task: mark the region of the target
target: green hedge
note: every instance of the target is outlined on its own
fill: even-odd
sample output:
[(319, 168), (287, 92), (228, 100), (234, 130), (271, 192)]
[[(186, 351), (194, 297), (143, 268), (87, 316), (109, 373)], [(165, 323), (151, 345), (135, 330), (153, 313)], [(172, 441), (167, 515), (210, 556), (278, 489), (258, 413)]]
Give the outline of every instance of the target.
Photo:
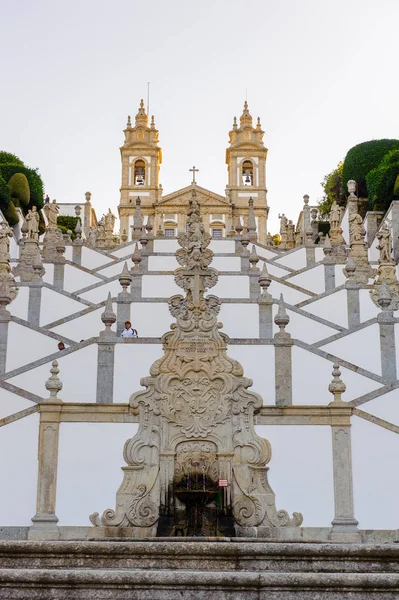
[(0, 175), (7, 183), (15, 173), (23, 173), (26, 177), (29, 183), (30, 191), (30, 196), (29, 209), (34, 205), (39, 209), (43, 207), (44, 201), (44, 188), (42, 179), (38, 172), (34, 169), (30, 169), (26, 167), (13, 164), (0, 164)]
[(78, 219), (78, 217), (68, 216), (58, 216), (57, 219), (57, 225), (60, 229), (60, 226), (66, 228), (65, 234), (68, 229), (74, 232)]
[(4, 151), (0, 151), (0, 164), (13, 164), (21, 166), (25, 166), (23, 162), (15, 155)]
[(395, 183), (399, 175), (399, 149), (389, 152), (384, 156), (377, 168), (371, 170), (367, 175), (366, 180), (369, 197), (373, 210), (387, 210), (395, 195)]
[(10, 179), (7, 184), (10, 189), (11, 193), (11, 197), (13, 202), (15, 206), (19, 206), (24, 207), (28, 206), (30, 201), (30, 189), (28, 180), (26, 176), (22, 173), (15, 173)]
[(389, 152), (393, 150), (399, 149), (399, 140), (393, 139), (383, 139), (381, 140), (373, 140), (359, 144), (350, 149), (347, 154), (344, 161), (342, 177), (343, 188), (345, 193), (347, 189), (347, 182), (352, 179), (356, 181), (358, 185), (358, 197), (369, 197), (367, 186), (366, 177), (371, 170), (377, 168), (384, 156)]

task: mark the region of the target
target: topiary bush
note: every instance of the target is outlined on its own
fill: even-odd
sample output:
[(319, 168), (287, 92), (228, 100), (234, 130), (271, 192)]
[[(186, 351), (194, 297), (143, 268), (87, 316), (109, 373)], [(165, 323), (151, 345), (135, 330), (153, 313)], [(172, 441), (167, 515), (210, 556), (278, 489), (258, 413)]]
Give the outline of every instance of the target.
[(395, 199), (399, 198), (399, 175), (398, 175), (395, 181), (394, 188), (394, 195)]
[[(18, 215), (14, 207), (19, 206), (24, 214), (34, 205), (39, 209), (43, 207), (44, 186), (40, 175), (36, 169), (31, 169), (25, 166), (23, 162), (15, 155), (4, 151), (0, 151), (0, 208), (11, 226), (18, 222)], [(41, 227), (44, 228), (44, 220)]]
[(387, 210), (395, 196), (395, 184), (399, 174), (399, 149), (388, 152), (384, 157), (376, 168), (371, 170), (368, 174), (366, 178), (367, 187), (369, 195), (369, 200), (372, 204), (373, 210)]
[(348, 151), (344, 161), (342, 176), (342, 181), (344, 192), (347, 188), (347, 183), (350, 179), (354, 179), (358, 185), (358, 191), (357, 195), (360, 197), (369, 197), (367, 186), (366, 177), (371, 170), (377, 168), (384, 156), (389, 152), (393, 150), (399, 149), (399, 140), (393, 139), (381, 139), (364, 142), (355, 146)]
[(78, 218), (79, 217), (67, 216), (62, 215), (57, 217), (57, 226), (60, 228), (65, 226), (66, 230), (71, 230), (73, 233), (77, 224)]

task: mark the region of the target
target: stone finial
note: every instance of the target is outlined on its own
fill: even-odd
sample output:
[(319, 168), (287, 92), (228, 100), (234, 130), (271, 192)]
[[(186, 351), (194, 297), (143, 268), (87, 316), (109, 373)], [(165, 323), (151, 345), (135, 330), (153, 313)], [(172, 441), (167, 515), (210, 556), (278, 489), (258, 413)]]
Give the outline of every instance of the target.
[(280, 294), (279, 305), (278, 311), (274, 319), (275, 324), (280, 328), (280, 332), (277, 333), (281, 334), (285, 334), (289, 335), (285, 332), (285, 328), (288, 324), (290, 320), (290, 319), (286, 311), (283, 296), (284, 295)]
[(156, 128), (155, 123), (154, 115), (152, 115), (151, 118), (151, 123), (150, 125), (151, 129), (155, 129)]
[(238, 128), (237, 121), (237, 117), (234, 117), (233, 120), (233, 129), (235, 132)]
[(91, 200), (91, 195), (92, 197), (91, 191), (90, 193), (89, 191), (85, 193), (85, 196), (86, 202), (90, 202)]
[(382, 278), (380, 288), (379, 287), (378, 299), (377, 301), (381, 309), (381, 310), (385, 311), (389, 309), (390, 306), (392, 301), (392, 297), (391, 295), (386, 281), (385, 278)]
[(23, 223), (21, 229), (22, 238), (25, 239), (27, 236), (28, 231), (28, 227), (25, 219), (23, 219)]
[(249, 253), (248, 246), (250, 242), (250, 240), (247, 233), (245, 232), (244, 232), (241, 237), (241, 244), (245, 252)]
[(340, 378), (341, 373), (340, 369), (340, 365), (338, 363), (334, 363), (333, 368), (332, 375), (333, 373), (333, 379), (329, 385), (328, 389), (330, 393), (332, 393), (334, 397), (332, 404), (347, 404), (341, 399), (341, 395), (346, 391), (346, 386)]
[(111, 329), (112, 324), (116, 322), (116, 316), (113, 310), (111, 297), (111, 293), (109, 292), (104, 311), (101, 315), (101, 319), (105, 326), (106, 327), (105, 332), (110, 333), (112, 333), (110, 327)]
[(135, 211), (133, 219), (133, 237), (138, 240), (142, 232), (143, 226), (143, 220), (141, 212), (141, 201), (140, 197), (137, 197)]
[(82, 209), (80, 205), (76, 205), (75, 208), (75, 215), (78, 217), (80, 217), (81, 211)]
[(126, 230), (127, 229), (123, 229), (122, 233), (121, 234), (121, 241), (124, 245), (128, 240), (128, 236)]
[(348, 193), (349, 191), (350, 197), (356, 196), (356, 190), (357, 184), (355, 180), (349, 180), (347, 183)]
[(237, 233), (237, 235), (241, 235), (243, 228), (241, 218), (242, 217), (238, 216), (236, 225), (235, 230)]
[(127, 129), (131, 129), (132, 128), (131, 121), (131, 117), (129, 114), (127, 118), (127, 123), (126, 127)]
[(159, 220), (158, 228), (157, 231), (156, 236), (159, 237), (163, 237), (164, 235), (164, 229), (163, 225), (164, 221), (164, 217), (163, 214), (161, 214)]
[(79, 217), (78, 219), (74, 230), (76, 237), (76, 239), (81, 239), (82, 230), (81, 221)]
[(257, 130), (261, 130), (261, 122), (260, 117), (257, 117), (257, 127), (256, 125)]
[(254, 244), (252, 246), (251, 253), (249, 257), (249, 261), (251, 266), (251, 270), (258, 270), (257, 267), (257, 263), (259, 262), (259, 258), (256, 252), (256, 248)]
[(127, 262), (125, 262), (120, 276), (119, 277), (119, 282), (123, 289), (123, 293), (126, 293), (127, 287), (131, 284), (132, 278), (130, 274), (128, 269)]
[(58, 365), (58, 361), (54, 360), (52, 363), (52, 367), (50, 370), (51, 375), (45, 384), (46, 389), (50, 392), (50, 396), (47, 401), (57, 402), (61, 402), (57, 397), (58, 392), (63, 388), (63, 384), (58, 377), (59, 372)]
[(141, 252), (140, 251), (137, 243), (136, 242), (135, 247), (132, 257), (132, 262), (134, 263), (134, 267), (133, 267), (135, 271), (139, 270), (139, 266), (142, 260)]
[(153, 226), (151, 214), (148, 218), (146, 223), (145, 228), (147, 232), (148, 238), (153, 237), (152, 234)]
[(262, 291), (262, 295), (264, 295), (268, 293), (268, 289), (271, 283), (271, 279), (267, 270), (267, 267), (265, 262), (263, 262), (263, 265), (261, 273), (258, 280)]
[(148, 235), (144, 228), (143, 229), (139, 237), (139, 241), (142, 247), (142, 250), (145, 250), (149, 240), (148, 239)]
[(354, 278), (356, 270), (356, 265), (353, 259), (351, 250), (350, 252), (349, 250), (348, 258), (344, 270), (343, 268), (343, 272), (350, 281)]
[(304, 203), (306, 205), (308, 205), (309, 201), (309, 195), (305, 194), (303, 197)]

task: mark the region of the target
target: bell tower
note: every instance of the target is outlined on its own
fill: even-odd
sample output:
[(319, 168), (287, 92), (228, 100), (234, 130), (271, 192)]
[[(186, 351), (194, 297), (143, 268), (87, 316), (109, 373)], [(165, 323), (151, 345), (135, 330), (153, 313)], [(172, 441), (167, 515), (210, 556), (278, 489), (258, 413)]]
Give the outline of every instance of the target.
[(137, 196), (141, 199), (142, 216), (154, 215), (154, 206), (161, 192), (159, 188), (159, 172), (162, 159), (162, 151), (158, 144), (158, 131), (155, 126), (154, 118), (152, 116), (150, 126), (148, 122), (148, 117), (146, 113), (143, 100), (141, 100), (139, 109), (135, 119), (135, 124), (133, 128), (129, 115), (125, 131), (125, 140), (123, 145), (120, 149), (122, 164), (122, 181), (120, 190), (121, 194), (118, 210), (120, 219), (120, 230), (122, 235), (125, 229), (129, 241), (131, 237), (130, 227), (132, 224)]
[(228, 183), (226, 192), (233, 207), (233, 217), (234, 225), (237, 217), (241, 217), (246, 224), (248, 212), (248, 201), (251, 196), (253, 200), (255, 216), (257, 223), (258, 240), (262, 243), (266, 243), (267, 229), (267, 220), (269, 209), (267, 202), (266, 175), (266, 160), (268, 151), (263, 142), (264, 132), (261, 127), (260, 119), (258, 116), (256, 128), (252, 125), (252, 117), (249, 111), (247, 101), (245, 101), (243, 113), (240, 118), (240, 125), (238, 126), (236, 117), (234, 117), (233, 127), (229, 134), (229, 140), (230, 144), (226, 151), (226, 163), (228, 167)]

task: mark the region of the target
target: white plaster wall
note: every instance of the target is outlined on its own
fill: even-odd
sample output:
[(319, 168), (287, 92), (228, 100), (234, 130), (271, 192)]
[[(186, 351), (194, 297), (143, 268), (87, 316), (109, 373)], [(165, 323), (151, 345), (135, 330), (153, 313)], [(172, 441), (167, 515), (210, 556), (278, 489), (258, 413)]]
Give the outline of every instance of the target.
[(72, 257), (73, 251), (72, 246), (66, 246), (64, 256), (66, 260), (68, 260), (72, 261)]
[(271, 405), (275, 404), (275, 376), (274, 347), (270, 345), (229, 345), (227, 352), (230, 357), (238, 361), (243, 367), (245, 377), (250, 377), (253, 381), (253, 385), (250, 389), (255, 392), (259, 393), (263, 398), (263, 405)]
[(370, 295), (370, 291), (365, 289), (360, 289), (359, 292), (360, 314), (360, 318), (361, 322), (377, 317), (380, 311), (378, 307), (372, 302)]
[(289, 254), (283, 256), (275, 261), (278, 264), (285, 265), (293, 269), (298, 270), (306, 267), (306, 251), (304, 247), (302, 247), (294, 251)]
[(343, 269), (345, 265), (335, 265), (335, 287), (338, 287), (342, 285), (346, 282), (346, 278), (343, 272)]
[(257, 304), (222, 304), (218, 319), (223, 323), (223, 327), (222, 331), (233, 338), (259, 338), (259, 308)]
[(249, 277), (243, 276), (225, 275), (227, 276), (219, 276), (218, 282), (215, 287), (214, 287), (209, 290), (209, 294), (213, 294), (221, 298), (249, 298)]
[(3, 484), (0, 496), (0, 526), (27, 526), (32, 525), (31, 518), (36, 514), (37, 463), (39, 419), (38, 414), (34, 414), (0, 428), (0, 473)]
[[(281, 278), (288, 275), (290, 271), (274, 265), (274, 263), (273, 263), (267, 262), (269, 263), (266, 263), (267, 270), (270, 275)], [(263, 268), (263, 261), (260, 261), (257, 266), (261, 271)]]
[(342, 232), (345, 241), (348, 245), (350, 240), (349, 235), (349, 212), (347, 207), (346, 209), (343, 218), (341, 222), (341, 226), (343, 233)]
[(277, 282), (272, 280), (270, 287), (269, 286), (268, 292), (272, 295), (274, 299), (279, 299), (281, 294), (283, 294), (284, 302), (288, 304), (294, 305), (306, 300), (310, 298), (310, 296), (291, 287), (286, 285), (282, 282)]
[[(326, 326), (314, 321), (310, 318), (300, 315), (287, 309), (287, 313), (290, 319), (290, 321), (285, 330), (294, 338), (299, 339), (309, 344), (312, 344), (333, 335), (338, 332), (334, 329)], [(274, 322), (274, 318), (278, 311), (278, 306), (273, 304), (273, 333), (279, 332), (279, 328)]]
[[(68, 355), (59, 357), (58, 360), (60, 373), (59, 377), (63, 384), (63, 389), (57, 396), (65, 402), (96, 402), (97, 368), (97, 344), (92, 345), (81, 349)], [(45, 383), (50, 375), (51, 361), (45, 364), (10, 379), (10, 383), (29, 391), (42, 397), (48, 397), (48, 392), (45, 387)]]
[(82, 256), (81, 265), (89, 269), (93, 269), (110, 262), (114, 260), (90, 248), (83, 246), (82, 249)]
[(368, 255), (369, 257), (369, 261), (378, 261), (380, 254), (379, 250), (377, 250), (378, 243), (379, 243), (377, 238), (375, 238), (372, 243), (369, 249)]
[(220, 271), (224, 271), (239, 272), (241, 271), (241, 261), (240, 257), (221, 257), (215, 256), (210, 266)]
[[(299, 347), (293, 345), (292, 352), (292, 378), (293, 404), (298, 405), (328, 405), (333, 399), (332, 394), (327, 390), (332, 378), (333, 363), (321, 357)], [(379, 383), (345, 368), (341, 367), (341, 378), (346, 385), (346, 391), (343, 395), (343, 400), (348, 402), (362, 395), (381, 387)]]
[(324, 293), (325, 289), (324, 267), (320, 265), (315, 267), (310, 270), (294, 276), (287, 279), (289, 282), (318, 294)]
[[(108, 508), (115, 508), (115, 496), (123, 477), (121, 467), (126, 464), (123, 458), (123, 448), (125, 441), (137, 431), (137, 424), (113, 423), (61, 423), (60, 428), (56, 513), (59, 519), (59, 525), (66, 526), (90, 526), (89, 515), (95, 512), (101, 513)], [(79, 493), (70, 493), (73, 489)]]
[(8, 309), (11, 314), (22, 319), (27, 320), (28, 316), (29, 291), (27, 287), (20, 287), (18, 293), (17, 297), (13, 300), (11, 304), (8, 305)]
[(315, 257), (316, 263), (322, 261), (324, 258), (325, 256), (322, 247), (317, 247), (316, 245), (315, 252)]
[(154, 240), (154, 252), (159, 253), (175, 253), (177, 249), (181, 248), (180, 247), (176, 239), (172, 239), (168, 240), (164, 239), (162, 240)]
[(10, 258), (13, 259), (17, 259), (19, 256), (19, 247), (17, 243), (13, 237), (10, 240)]
[(47, 324), (63, 318), (69, 315), (80, 311), (87, 307), (86, 305), (65, 296), (55, 291), (44, 287), (42, 290), (41, 306), (40, 321), (40, 326), (43, 326)]
[(235, 252), (235, 242), (230, 240), (211, 240), (209, 247), (214, 253), (229, 253), (234, 254)]
[(10, 321), (9, 325), (7, 349), (6, 370), (10, 371), (43, 357), (53, 353), (57, 351), (57, 341), (49, 337), (29, 328)]
[[(394, 328), (395, 336), (396, 356), (397, 372), (399, 375), (399, 324), (395, 324)], [(398, 312), (395, 312), (395, 316), (398, 317)]]
[(348, 323), (347, 318), (347, 299), (346, 290), (341, 290), (337, 292), (303, 306), (302, 310), (318, 316), (326, 320), (346, 328)]
[(276, 508), (288, 510), (291, 517), (293, 512), (301, 512), (304, 518), (303, 527), (329, 527), (334, 516), (334, 504), (331, 430), (330, 426), (256, 426), (256, 432), (270, 441), (272, 448), (272, 458), (269, 464), (270, 468), (268, 474), (269, 482), (276, 495)]
[(118, 258), (122, 258), (127, 257), (132, 255), (134, 251), (136, 242), (131, 242), (126, 246), (117, 250), (112, 251), (112, 255)]
[[(35, 406), (33, 402), (22, 397), (7, 390), (0, 388), (0, 419), (18, 412)], [(0, 430), (1, 433), (1, 427)]]
[(115, 297), (122, 289), (118, 279), (106, 283), (81, 294), (78, 296), (96, 304), (102, 302), (106, 300), (110, 291), (112, 297)]
[(115, 350), (114, 383), (114, 403), (127, 403), (132, 393), (144, 389), (140, 384), (140, 379), (149, 375), (149, 370), (154, 361), (164, 356), (161, 344), (145, 344), (123, 343), (116, 345)]
[(348, 335), (341, 339), (321, 347), (321, 349), (381, 376), (381, 362), (380, 349), (379, 326), (375, 324)]
[[(92, 337), (98, 337), (100, 331), (104, 330), (104, 326), (101, 320), (101, 314), (105, 311), (103, 306), (80, 317), (78, 317), (67, 322), (52, 329), (56, 333), (67, 337), (77, 342), (88, 339)], [(113, 310), (116, 315), (116, 303), (113, 303)]]
[(50, 283), (48, 284), (53, 285), (54, 275), (54, 264), (52, 263), (44, 263), (45, 273), (43, 276), (43, 281), (46, 283)]
[[(275, 258), (278, 254), (277, 252), (274, 252), (270, 250), (265, 249), (257, 245), (256, 246), (256, 251), (258, 255), (263, 257), (269, 259)], [(249, 247), (250, 251), (252, 248), (252, 244), (250, 244)]]
[(77, 267), (66, 264), (65, 266), (64, 283), (64, 289), (69, 292), (73, 292), (80, 289), (84, 288), (101, 281), (99, 278), (92, 275), (82, 270)]
[(176, 285), (173, 275), (143, 275), (142, 280), (142, 297), (145, 298), (158, 298), (156, 297), (168, 298), (173, 295), (179, 294), (183, 294), (183, 290)]
[(175, 257), (176, 256), (150, 256), (148, 262), (148, 267), (149, 271), (173, 271), (180, 266), (179, 265)]
[(384, 420), (396, 425), (399, 425), (399, 390), (395, 389), (379, 397), (369, 401), (359, 406), (360, 409)]
[[(98, 271), (99, 274), (104, 276), (110, 278), (114, 276), (119, 275), (122, 273), (124, 263), (123, 261), (118, 263), (117, 263), (107, 267), (103, 268)], [(133, 262), (132, 264), (128, 259), (124, 262), (127, 262), (127, 266), (130, 272), (130, 268), (133, 266)]]
[(175, 320), (170, 313), (166, 302), (158, 302), (156, 303), (132, 303), (131, 306), (130, 318), (134, 328), (136, 328), (140, 337), (160, 337), (166, 332), (170, 330), (170, 324), (174, 323)]
[(354, 496), (355, 516), (359, 522), (359, 529), (398, 529), (398, 513), (399, 479), (397, 475), (399, 448), (399, 435), (354, 416), (351, 421), (353, 468)]

